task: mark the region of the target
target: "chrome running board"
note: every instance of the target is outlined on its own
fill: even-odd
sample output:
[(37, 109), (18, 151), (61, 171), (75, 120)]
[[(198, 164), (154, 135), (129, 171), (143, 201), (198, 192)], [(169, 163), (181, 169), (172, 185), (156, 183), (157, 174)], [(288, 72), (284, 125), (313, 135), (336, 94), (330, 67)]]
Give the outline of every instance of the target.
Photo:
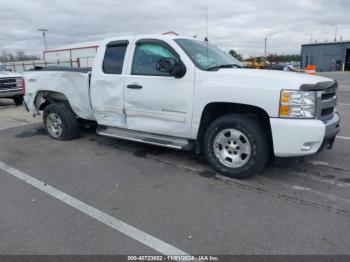
[(124, 129), (120, 128), (103, 126), (98, 126), (96, 133), (100, 135), (110, 137), (138, 142), (154, 145), (166, 147), (181, 150), (191, 150), (193, 147), (193, 143), (186, 139), (150, 133), (138, 131)]

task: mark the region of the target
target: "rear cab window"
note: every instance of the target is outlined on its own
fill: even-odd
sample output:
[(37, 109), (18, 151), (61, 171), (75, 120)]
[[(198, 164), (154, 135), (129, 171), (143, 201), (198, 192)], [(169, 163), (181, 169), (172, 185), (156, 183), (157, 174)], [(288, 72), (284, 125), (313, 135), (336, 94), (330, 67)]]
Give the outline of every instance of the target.
[(102, 71), (106, 74), (122, 74), (122, 73), (124, 62), (126, 52), (129, 42), (126, 40), (120, 40), (118, 41), (113, 41), (107, 44), (105, 53), (102, 66)]

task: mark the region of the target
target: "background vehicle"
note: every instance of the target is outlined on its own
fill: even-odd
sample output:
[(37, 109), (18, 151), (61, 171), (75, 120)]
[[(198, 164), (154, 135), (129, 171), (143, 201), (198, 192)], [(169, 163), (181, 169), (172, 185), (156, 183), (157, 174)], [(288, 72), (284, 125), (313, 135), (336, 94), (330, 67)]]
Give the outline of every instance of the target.
[(245, 67), (249, 68), (258, 69), (265, 69), (269, 67), (269, 62), (264, 58), (260, 58), (258, 59), (254, 57), (245, 63)]
[(8, 71), (4, 65), (0, 64), (0, 98), (8, 98), (13, 99), (16, 105), (22, 105), (23, 101), (23, 79), (21, 75), (19, 74)]
[(314, 154), (325, 147), (331, 147), (336, 135), (339, 131), (339, 116), (335, 109), (337, 83), (331, 79), (303, 74), (265, 70), (244, 69), (236, 59), (208, 43), (190, 38), (152, 35), (148, 36), (124, 37), (105, 40), (100, 45), (92, 69), (78, 69), (50, 68), (25, 73), (26, 88), (25, 102), (34, 116), (43, 110), (43, 122), (50, 136), (63, 141), (79, 137), (78, 118), (98, 122), (97, 134), (178, 149), (202, 151), (207, 160), (216, 171), (222, 174), (237, 178), (246, 178), (262, 171), (270, 157), (277, 156), (281, 157), (302, 156)]

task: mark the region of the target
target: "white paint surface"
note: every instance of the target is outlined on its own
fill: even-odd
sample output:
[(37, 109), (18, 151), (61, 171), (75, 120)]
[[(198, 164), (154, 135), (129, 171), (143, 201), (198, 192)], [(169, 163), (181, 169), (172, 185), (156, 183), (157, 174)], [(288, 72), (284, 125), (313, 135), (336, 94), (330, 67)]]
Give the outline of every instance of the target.
[[(234, 103), (255, 106), (265, 111), (267, 115), (271, 117), (271, 127), (275, 156), (290, 157), (310, 155), (317, 152), (324, 138), (325, 130), (325, 124), (318, 120), (292, 119), (284, 119), (278, 118), (280, 96), (282, 89), (298, 90), (302, 84), (313, 84), (332, 80), (324, 77), (298, 73), (248, 69), (228, 68), (215, 71), (208, 71), (197, 68), (187, 54), (175, 41), (178, 36), (150, 35), (149, 36), (123, 37), (107, 39), (101, 43), (95, 58), (91, 78), (91, 85), (89, 85), (89, 75), (80, 73), (56, 71), (28, 72), (24, 74), (27, 85), (26, 103), (33, 114), (37, 112), (38, 104), (36, 98), (38, 92), (54, 91), (65, 96), (76, 115), (83, 119), (96, 120), (99, 125), (118, 127), (131, 130), (196, 140), (204, 110), (210, 103)], [(171, 46), (186, 67), (186, 74), (181, 78), (133, 73), (132, 68), (137, 39), (154, 39), (162, 41)], [(106, 48), (110, 41), (128, 40), (129, 44), (126, 50), (123, 68), (121, 74), (107, 74), (103, 72), (103, 66)], [(302, 147), (307, 142), (311, 147), (309, 151), (303, 151)], [(335, 114), (331, 123), (338, 121), (338, 115)], [(138, 85), (137, 90), (127, 87), (131, 85)]]

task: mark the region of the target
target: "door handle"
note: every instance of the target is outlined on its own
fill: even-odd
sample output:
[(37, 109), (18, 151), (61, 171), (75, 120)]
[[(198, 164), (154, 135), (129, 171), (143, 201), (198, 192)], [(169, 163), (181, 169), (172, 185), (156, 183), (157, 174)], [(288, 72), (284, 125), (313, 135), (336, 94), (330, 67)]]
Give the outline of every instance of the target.
[(127, 88), (134, 89), (140, 89), (143, 87), (141, 85), (135, 84), (130, 84), (132, 85), (127, 85)]

